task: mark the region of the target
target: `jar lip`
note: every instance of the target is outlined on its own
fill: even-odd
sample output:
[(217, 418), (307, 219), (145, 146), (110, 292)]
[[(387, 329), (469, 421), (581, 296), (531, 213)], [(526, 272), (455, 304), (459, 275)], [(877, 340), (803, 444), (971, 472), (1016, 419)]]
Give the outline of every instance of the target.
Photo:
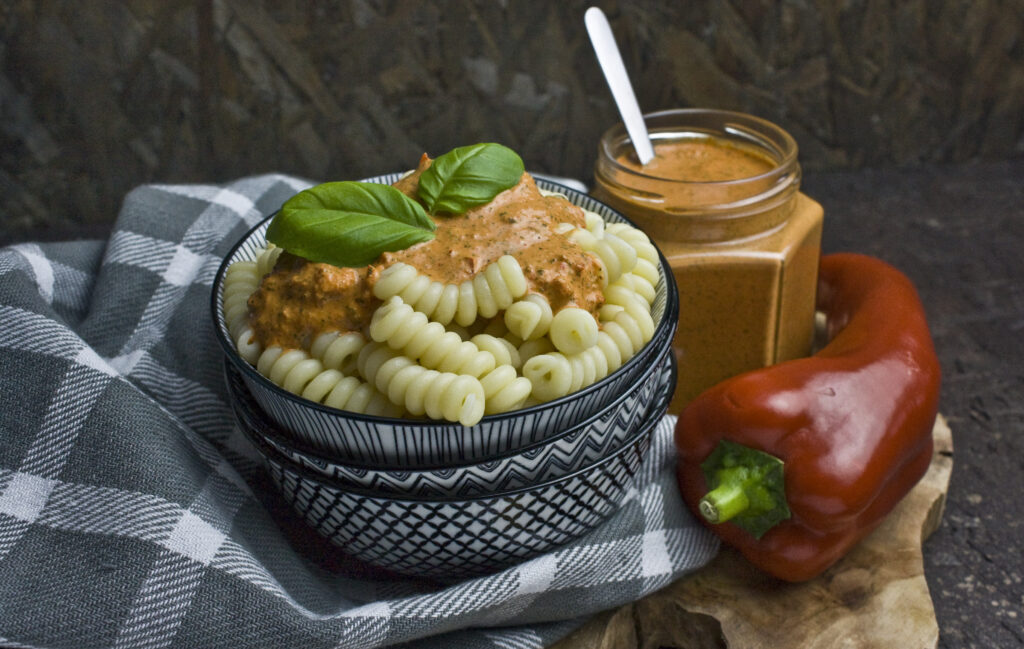
[[(709, 181), (696, 181), (673, 178), (649, 174), (621, 164), (611, 150), (612, 142), (630, 142), (622, 121), (604, 131), (600, 140), (600, 152), (605, 162), (614, 169), (635, 176), (665, 182), (689, 185), (716, 186), (721, 187), (769, 179), (773, 176), (784, 175), (797, 165), (798, 146), (795, 140), (787, 131), (771, 121), (746, 113), (721, 109), (701, 108), (678, 108), (645, 113), (643, 119), (650, 129), (650, 121), (674, 117), (692, 118), (697, 117), (720, 117), (725, 127), (722, 134), (735, 136), (739, 134), (728, 130), (728, 121), (739, 122), (761, 129), (764, 135), (772, 135), (782, 140), (777, 152), (781, 154), (775, 167), (761, 174), (734, 179)], [(676, 128), (697, 127), (696, 123), (689, 126), (684, 119), (677, 124), (672, 124)], [(758, 142), (757, 144), (768, 150), (775, 151)]]

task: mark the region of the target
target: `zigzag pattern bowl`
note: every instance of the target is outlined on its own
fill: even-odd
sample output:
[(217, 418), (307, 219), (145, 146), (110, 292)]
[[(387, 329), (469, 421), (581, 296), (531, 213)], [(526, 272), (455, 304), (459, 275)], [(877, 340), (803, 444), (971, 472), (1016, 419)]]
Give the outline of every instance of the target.
[[(654, 371), (658, 361), (669, 348), (677, 325), (678, 295), (668, 262), (659, 253), (662, 279), (658, 284), (652, 310), (657, 326), (652, 340), (617, 371), (588, 387), (556, 400), (511, 412), (485, 416), (476, 426), (468, 427), (446, 422), (397, 419), (358, 414), (325, 407), (287, 392), (264, 377), (239, 357), (228, 335), (222, 309), (223, 278), (227, 267), (236, 260), (253, 259), (264, 244), (269, 218), (245, 235), (227, 255), (214, 280), (211, 303), (216, 335), (228, 359), (238, 371), (254, 399), (288, 439), (344, 462), (381, 467), (395, 466), (426, 467), (482, 461), (532, 445), (569, 428), (599, 412), (619, 395)], [(567, 187), (545, 180), (536, 180), (539, 187), (564, 194), (572, 203), (596, 212), (609, 221), (630, 223), (627, 219), (601, 202)], [(398, 173), (367, 179), (371, 182), (392, 183), (402, 175)]]
[[(524, 488), (469, 497), (394, 497), (373, 490), (339, 486), (335, 481), (290, 460), (244, 425), (242, 429), (260, 453), (271, 477), (287, 501), (307, 523), (349, 555), (367, 563), (402, 574), (450, 580), (492, 572), (546, 552), (586, 534), (614, 512), (626, 494), (650, 446), (651, 436), (664, 411), (649, 412), (636, 432), (603, 458), (564, 476)], [(675, 359), (669, 354), (670, 374), (675, 377)]]
[(368, 467), (343, 463), (327, 458), (284, 437), (249, 395), (239, 373), (229, 364), (225, 362), (225, 372), (237, 420), (253, 435), (261, 438), (287, 459), (321, 475), (335, 485), (366, 489), (380, 494), (430, 496), (475, 496), (512, 490), (558, 478), (602, 459), (635, 433), (648, 418), (661, 416), (665, 412), (675, 384), (675, 377), (671, 354), (665, 353), (656, 371), (633, 386), (596, 415), (578, 425), (519, 451), (478, 463), (419, 469), (398, 466), (386, 468)]

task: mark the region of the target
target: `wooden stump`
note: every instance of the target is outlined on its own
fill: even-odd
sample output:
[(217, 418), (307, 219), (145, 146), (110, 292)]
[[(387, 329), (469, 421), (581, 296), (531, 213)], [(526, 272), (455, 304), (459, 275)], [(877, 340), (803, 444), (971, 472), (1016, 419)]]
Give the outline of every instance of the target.
[(952, 468), (952, 434), (944, 418), (940, 415), (933, 430), (935, 451), (929, 471), (877, 529), (824, 574), (808, 582), (795, 585), (779, 581), (754, 568), (739, 553), (727, 547), (706, 567), (643, 599), (593, 619), (575, 633), (554, 646), (558, 649), (643, 649), (665, 647), (681, 649), (743, 649), (759, 647), (778, 649), (835, 649), (855, 647), (859, 649), (935, 649), (938, 641), (938, 626), (924, 574), (921, 543), (939, 527)]

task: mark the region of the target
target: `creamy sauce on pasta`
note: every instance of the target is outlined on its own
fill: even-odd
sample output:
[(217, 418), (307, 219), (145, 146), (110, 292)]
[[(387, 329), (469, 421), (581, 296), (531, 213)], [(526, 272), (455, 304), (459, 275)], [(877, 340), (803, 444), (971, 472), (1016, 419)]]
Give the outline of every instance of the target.
[(264, 277), (258, 289), (248, 300), (250, 319), (256, 339), (265, 347), (277, 345), (286, 348), (307, 348), (314, 335), (326, 331), (360, 331), (379, 301), (370, 293), (369, 268), (344, 268), (322, 263), (312, 263), (284, 252), (278, 260), (273, 272)]
[[(517, 185), (499, 194), (489, 203), (456, 216), (437, 215), (435, 238), (401, 251), (384, 253), (375, 263), (363, 268), (341, 268), (321, 263), (312, 263), (285, 253), (249, 300), (250, 320), (257, 340), (265, 347), (276, 345), (289, 348), (306, 348), (315, 335), (324, 331), (362, 331), (380, 302), (372, 294), (372, 286), (383, 269), (401, 260), (430, 278), (447, 284), (459, 284), (472, 278), (504, 254), (512, 255), (519, 261), (531, 291), (545, 295), (555, 312), (570, 304), (596, 313), (604, 301), (599, 260), (555, 229), (561, 222), (583, 227), (586, 221), (582, 210), (562, 197), (542, 195), (529, 175), (525, 173)], [(396, 188), (415, 198), (420, 173), (430, 165), (430, 159), (424, 156), (415, 172), (395, 183)]]

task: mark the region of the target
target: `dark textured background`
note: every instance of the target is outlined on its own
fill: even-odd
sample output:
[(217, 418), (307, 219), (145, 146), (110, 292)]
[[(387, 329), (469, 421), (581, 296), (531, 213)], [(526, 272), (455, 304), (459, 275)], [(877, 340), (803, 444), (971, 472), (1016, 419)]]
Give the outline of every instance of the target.
[[(590, 2), (527, 0), (349, 0), (298, 2), (230, 0), (4, 0), (0, 14), (0, 243), (30, 236), (51, 238), (100, 232), (114, 218), (124, 192), (142, 182), (211, 182), (274, 169), (317, 180), (359, 177), (409, 167), (424, 150), (436, 155), (460, 144), (496, 139), (520, 151), (530, 169), (588, 179), (599, 134), (618, 120), (583, 29), (582, 14)], [(1024, 156), (1024, 0), (823, 0), (682, 2), (606, 1), (599, 3), (608, 13), (645, 111), (694, 105), (751, 111), (783, 125), (797, 137), (807, 169), (827, 169)]]
[[(519, 150), (530, 169), (589, 179), (599, 134), (618, 120), (581, 24), (586, 2), (361, 0), (278, 3), (267, 0), (94, 0), (0, 1), (0, 242), (104, 234), (127, 190), (142, 182), (214, 182), (271, 170), (319, 180), (353, 178), (409, 167), (423, 150), (436, 155), (460, 144), (497, 139)], [(920, 288), (944, 368), (942, 409), (954, 431), (955, 461), (949, 501), (941, 528), (925, 545), (925, 566), (945, 648), (1024, 646), (1024, 409), (1024, 362), (1019, 336), (1024, 327), (1024, 56), (1024, 0), (821, 0), (685, 2), (599, 2), (609, 15), (646, 110), (703, 105), (742, 110), (774, 120), (796, 135), (808, 173), (803, 187), (826, 207), (825, 250), (851, 249), (880, 256), (905, 270)]]

